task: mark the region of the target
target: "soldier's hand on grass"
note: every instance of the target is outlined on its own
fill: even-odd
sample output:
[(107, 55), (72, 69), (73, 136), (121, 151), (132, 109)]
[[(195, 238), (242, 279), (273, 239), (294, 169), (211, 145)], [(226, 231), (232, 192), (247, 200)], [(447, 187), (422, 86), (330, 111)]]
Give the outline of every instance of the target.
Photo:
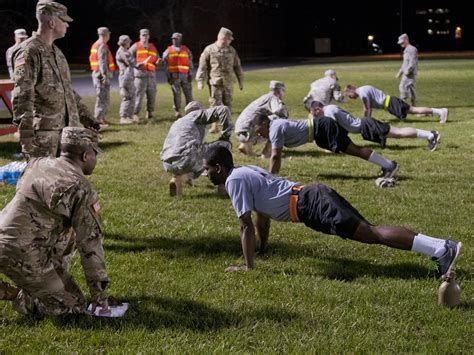
[(225, 271), (227, 273), (233, 272), (244, 271), (245, 272), (250, 270), (247, 266), (246, 264), (237, 264), (239, 265), (234, 265), (226, 268)]
[(197, 84), (197, 88), (198, 90), (202, 90), (203, 88), (203, 82), (202, 81), (198, 81)]

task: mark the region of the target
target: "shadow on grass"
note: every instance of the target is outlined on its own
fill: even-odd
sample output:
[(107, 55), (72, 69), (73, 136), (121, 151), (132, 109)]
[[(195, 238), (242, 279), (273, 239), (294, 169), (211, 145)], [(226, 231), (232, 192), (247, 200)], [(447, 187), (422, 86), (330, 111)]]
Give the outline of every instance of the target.
[(422, 145), (418, 146), (414, 145), (406, 146), (402, 146), (388, 143), (384, 148), (380, 145), (376, 144), (372, 144), (364, 145), (364, 147), (369, 148), (376, 151), (379, 150), (388, 151), (392, 150), (395, 151), (416, 150), (422, 150), (427, 147), (425, 146), (427, 145)]
[(115, 141), (113, 142), (103, 142), (99, 143), (99, 147), (104, 151), (107, 151), (115, 149), (120, 147), (129, 145), (134, 143), (119, 141)]
[(374, 180), (378, 177), (374, 176), (363, 176), (351, 175), (332, 173), (320, 173), (316, 176), (319, 178), (335, 180)]
[(283, 158), (287, 159), (291, 157), (316, 157), (320, 156), (337, 155), (337, 154), (323, 152), (315, 148), (314, 150), (285, 150), (283, 153)]
[(7, 141), (9, 142), (0, 142), (0, 158), (3, 158), (9, 160), (15, 160), (13, 156), (16, 153), (20, 153), (21, 151), (21, 147), (19, 142), (13, 142)]

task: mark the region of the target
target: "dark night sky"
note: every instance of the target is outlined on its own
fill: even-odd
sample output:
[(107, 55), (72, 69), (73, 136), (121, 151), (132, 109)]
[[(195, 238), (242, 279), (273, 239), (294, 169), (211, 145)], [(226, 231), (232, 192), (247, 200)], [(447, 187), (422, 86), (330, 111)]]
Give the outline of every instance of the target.
[[(402, 29), (410, 34), (413, 43), (423, 50), (473, 49), (474, 44), (470, 13), (465, 10), (465, 3), (439, 0), (367, 1), (325, 1), (253, 0), (90, 0), (58, 0), (69, 8), (69, 13), (74, 19), (66, 38), (56, 42), (65, 52), (71, 62), (86, 62), (90, 46), (96, 38), (96, 28), (105, 25), (112, 30), (111, 48), (115, 49), (116, 37), (125, 33), (135, 38), (139, 28), (148, 27), (152, 32), (152, 39), (162, 52), (168, 44), (170, 34), (175, 31), (183, 32), (187, 43), (195, 53), (196, 59), (204, 46), (213, 41), (219, 28), (225, 26), (233, 29), (236, 40), (234, 44), (243, 58), (297, 56), (314, 56), (314, 37), (331, 37), (332, 54), (369, 54), (367, 35), (372, 34), (385, 53), (399, 52), (396, 40)], [(0, 51), (5, 51), (11, 44), (10, 39), (15, 28), (24, 27), (30, 32), (36, 29), (36, 20), (34, 16), (36, 0), (0, 0), (0, 35), (5, 39), (0, 44)], [(427, 30), (430, 26), (427, 22), (432, 16), (434, 21), (449, 21), (451, 32), (455, 26), (463, 27), (463, 40), (456, 43), (452, 34), (444, 36), (427, 36)], [(450, 8), (449, 15), (423, 16), (415, 15), (418, 9)], [(400, 20), (400, 6), (404, 17)]]

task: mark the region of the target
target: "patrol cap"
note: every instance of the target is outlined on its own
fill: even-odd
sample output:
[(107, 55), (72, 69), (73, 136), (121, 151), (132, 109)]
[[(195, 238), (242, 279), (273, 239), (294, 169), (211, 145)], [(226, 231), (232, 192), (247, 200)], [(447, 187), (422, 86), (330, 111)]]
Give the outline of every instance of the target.
[(127, 35), (121, 35), (120, 37), (119, 35), (118, 45), (123, 45), (127, 43), (131, 43), (131, 40), (129, 36)]
[(285, 84), (281, 81), (277, 81), (273, 80), (269, 82), (269, 88), (272, 90), (281, 89), (286, 90)]
[(72, 22), (73, 20), (67, 13), (67, 7), (57, 2), (46, 0), (39, 0), (36, 7), (36, 14), (43, 14), (57, 17), (66, 22)]
[(398, 41), (397, 44), (399, 44), (399, 45), (403, 43), (405, 40), (409, 40), (409, 38), (407, 34), (405, 33), (404, 33), (398, 37)]
[(324, 75), (327, 76), (332, 76), (332, 75), (336, 76), (336, 72), (334, 70), (330, 69), (329, 69), (325, 71)]
[(171, 37), (171, 39), (176, 39), (174, 38), (178, 39), (181, 39), (183, 35), (181, 34), (183, 33), (181, 33), (175, 32), (177, 33), (173, 33)]
[(233, 37), (233, 33), (230, 29), (223, 27), (222, 26), (218, 34), (218, 35), (222, 35), (230, 37), (231, 40), (235, 39)]
[(185, 110), (185, 114), (187, 114), (191, 112), (199, 110), (203, 110), (204, 108), (202, 104), (200, 102), (196, 101), (191, 101), (190, 103), (186, 105)]
[(28, 37), (27, 33), (25, 29), (16, 29), (14, 32), (15, 37), (18, 38), (28, 38)]
[(106, 35), (111, 34), (110, 30), (106, 27), (99, 27), (97, 30), (98, 35)]
[(141, 35), (145, 35), (149, 36), (150, 34), (149, 30), (147, 29), (140, 29), (139, 34)]
[(304, 102), (305, 108), (310, 112), (313, 105), (317, 105), (318, 107), (322, 107), (323, 105), (319, 101), (315, 100), (310, 96), (309, 96), (305, 98)]
[(92, 147), (98, 154), (102, 152), (98, 145), (98, 137), (97, 133), (87, 128), (77, 127), (65, 127), (62, 131), (61, 140), (61, 144), (68, 144), (86, 148)]

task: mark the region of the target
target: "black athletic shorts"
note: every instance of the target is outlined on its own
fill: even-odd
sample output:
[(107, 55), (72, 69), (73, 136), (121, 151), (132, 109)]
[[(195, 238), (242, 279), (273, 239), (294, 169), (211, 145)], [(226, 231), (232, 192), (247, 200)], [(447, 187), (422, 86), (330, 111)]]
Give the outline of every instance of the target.
[(364, 140), (366, 140), (382, 144), (385, 147), (386, 137), (390, 130), (390, 125), (386, 123), (382, 122), (370, 117), (365, 118), (361, 119), (361, 134)]
[(348, 145), (352, 142), (348, 136), (348, 132), (344, 128), (340, 126), (332, 119), (328, 117), (324, 117), (320, 118), (314, 118), (314, 135), (316, 144), (320, 147), (324, 149), (329, 150), (335, 153), (339, 153), (341, 151), (345, 151)]
[(388, 108), (388, 112), (395, 116), (401, 120), (402, 120), (406, 119), (410, 106), (409, 104), (397, 97), (390, 96), (390, 98)]
[(337, 235), (343, 238), (352, 239), (355, 232), (361, 222), (367, 222), (363, 216), (346, 200), (335, 191), (326, 185), (320, 184), (307, 185), (299, 192), (298, 209), (298, 217), (306, 226), (320, 232), (327, 234)]

